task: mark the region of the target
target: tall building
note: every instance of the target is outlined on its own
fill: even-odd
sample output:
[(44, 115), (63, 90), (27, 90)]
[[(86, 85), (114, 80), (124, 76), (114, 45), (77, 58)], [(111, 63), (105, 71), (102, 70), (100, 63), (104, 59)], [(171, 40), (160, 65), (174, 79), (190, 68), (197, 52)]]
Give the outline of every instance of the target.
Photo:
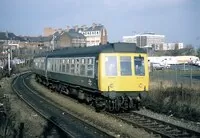
[(108, 37), (106, 28), (102, 25), (101, 24), (97, 24), (93, 23), (92, 26), (89, 27), (85, 25), (80, 26), (80, 27), (77, 25), (71, 28), (69, 27), (71, 26), (68, 26), (64, 29), (54, 29), (49, 27), (45, 28), (44, 29), (44, 36), (46, 36), (53, 35), (56, 31), (60, 32), (64, 31), (72, 33), (78, 33), (83, 34), (86, 38), (86, 46), (90, 46), (102, 44), (106, 44), (107, 42), (107, 38), (108, 40), (107, 35)]
[(165, 39), (165, 36), (163, 35), (158, 35), (154, 33), (146, 33), (142, 34), (138, 34), (133, 36), (123, 36), (123, 42), (132, 42), (138, 44), (136, 45), (140, 47), (149, 46), (159, 46), (159, 45), (164, 43)]

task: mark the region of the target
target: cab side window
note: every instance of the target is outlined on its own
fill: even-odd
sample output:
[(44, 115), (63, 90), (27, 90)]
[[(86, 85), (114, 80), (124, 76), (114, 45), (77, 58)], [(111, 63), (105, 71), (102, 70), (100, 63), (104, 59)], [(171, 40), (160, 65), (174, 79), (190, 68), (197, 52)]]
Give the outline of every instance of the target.
[(134, 57), (134, 63), (135, 75), (138, 76), (145, 76), (144, 60), (144, 57)]

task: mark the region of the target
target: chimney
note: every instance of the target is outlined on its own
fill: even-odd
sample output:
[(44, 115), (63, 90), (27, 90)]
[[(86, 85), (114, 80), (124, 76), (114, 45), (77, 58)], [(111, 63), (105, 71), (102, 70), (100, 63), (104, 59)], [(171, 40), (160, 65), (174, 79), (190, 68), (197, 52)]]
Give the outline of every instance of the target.
[[(62, 31), (62, 29), (60, 28), (57, 30), (60, 34)], [(55, 33), (55, 32), (54, 31), (54, 33)]]
[(87, 25), (83, 25), (80, 27), (84, 29), (86, 26)]
[(75, 32), (78, 32), (78, 25), (76, 25), (75, 27), (74, 25)]
[(7, 30), (5, 34), (8, 39), (9, 35), (8, 37), (8, 32)]
[(94, 22), (92, 25), (93, 30), (95, 28), (96, 24)]
[(70, 28), (70, 26), (67, 26), (66, 31), (69, 32)]
[(81, 27), (83, 30), (84, 31), (88, 29), (89, 28), (85, 25), (82, 25)]

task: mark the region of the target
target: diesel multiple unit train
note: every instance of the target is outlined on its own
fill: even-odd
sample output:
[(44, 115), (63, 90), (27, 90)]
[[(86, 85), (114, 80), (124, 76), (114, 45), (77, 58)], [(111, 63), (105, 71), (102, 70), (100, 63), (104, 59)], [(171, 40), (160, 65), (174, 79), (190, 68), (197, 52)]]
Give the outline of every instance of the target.
[(134, 44), (128, 43), (110, 43), (110, 44), (88, 47), (79, 47), (65, 48), (46, 53), (43, 53), (34, 57), (33, 67), (33, 71), (35, 75), (36, 80), (50, 88), (62, 93), (69, 95), (75, 95), (80, 101), (84, 101), (89, 104), (93, 104), (97, 110), (101, 110), (105, 109), (111, 112), (116, 111), (123, 111), (135, 109), (139, 109), (139, 105), (141, 98), (143, 94), (148, 92), (149, 84), (149, 77), (147, 55), (143, 49), (138, 47)]

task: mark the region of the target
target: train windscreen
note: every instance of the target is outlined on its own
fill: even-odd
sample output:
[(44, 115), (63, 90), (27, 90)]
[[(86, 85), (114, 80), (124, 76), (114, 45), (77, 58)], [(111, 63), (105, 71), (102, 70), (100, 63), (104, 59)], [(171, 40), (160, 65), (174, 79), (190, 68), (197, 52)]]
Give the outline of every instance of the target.
[(131, 60), (131, 57), (129, 56), (121, 56), (120, 59), (120, 66), (121, 74), (120, 72), (121, 76), (132, 76)]

